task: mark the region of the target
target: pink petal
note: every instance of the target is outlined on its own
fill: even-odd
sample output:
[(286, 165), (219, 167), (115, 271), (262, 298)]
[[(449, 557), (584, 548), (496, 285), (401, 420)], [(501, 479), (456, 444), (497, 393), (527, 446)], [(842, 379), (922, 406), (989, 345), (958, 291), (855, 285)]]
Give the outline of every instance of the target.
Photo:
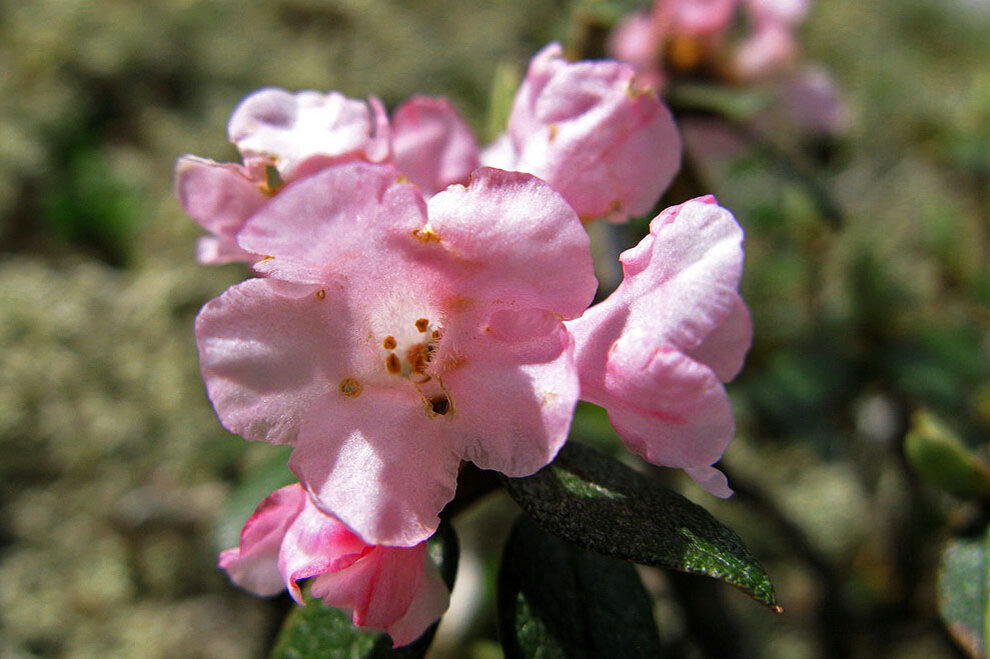
[(582, 217), (592, 219), (603, 216), (616, 221), (649, 211), (678, 169), (681, 150), (679, 137), (671, 115), (654, 93), (634, 88), (634, 68), (626, 64), (610, 61), (569, 63), (561, 57), (562, 49), (558, 44), (551, 44), (535, 56), (515, 100), (509, 120), (509, 135), (518, 154), (516, 168), (544, 179), (567, 200)]
[(201, 245), (198, 255), (202, 263), (221, 263), (250, 260), (251, 256), (236, 245), (235, 236), (248, 218), (267, 202), (268, 198), (242, 167), (232, 164), (222, 164), (190, 156), (184, 156), (177, 161), (175, 176), (176, 195), (185, 212), (205, 229), (214, 235), (213, 239)]
[(675, 0), (671, 3), (675, 6), (675, 24), (672, 28), (678, 33), (686, 33), (692, 35), (701, 35), (712, 34), (727, 31), (731, 26), (733, 15), (740, 0)]
[(265, 274), (293, 281), (312, 283), (325, 283), (328, 273), (354, 269), (357, 263), (365, 269), (388, 271), (405, 263), (401, 257), (389, 258), (382, 253), (394, 249), (388, 242), (400, 238), (412, 245), (417, 243), (412, 234), (425, 224), (425, 203), (415, 186), (400, 182), (400, 172), (388, 165), (377, 165), (364, 162), (346, 162), (326, 167), (314, 174), (288, 185), (263, 209), (252, 217), (238, 236), (241, 247), (251, 252), (271, 257), (258, 263), (255, 269)]
[(445, 373), (444, 382), (449, 392), (456, 426), (452, 430), (461, 457), (484, 469), (495, 469), (511, 477), (530, 475), (550, 462), (566, 439), (579, 391), (579, 385), (569, 336), (560, 321), (547, 312), (533, 309), (520, 312), (499, 311), (492, 315), (485, 335), (464, 348), (466, 366)]
[(337, 517), (368, 543), (396, 546), (412, 546), (431, 536), (439, 524), (438, 513), (454, 494), (459, 458), (453, 452), (447, 435), (449, 424), (445, 416), (428, 417), (424, 401), (415, 400), (415, 390), (411, 387), (398, 389), (367, 389), (356, 397), (343, 397), (334, 392), (320, 400), (305, 417), (289, 466), (308, 487), (318, 507)]
[(583, 389), (600, 380), (607, 352), (626, 327), (655, 338), (657, 345), (668, 345), (683, 351), (693, 350), (736, 309), (738, 297), (737, 291), (743, 263), (742, 230), (727, 210), (706, 200), (695, 200), (664, 211), (650, 223), (651, 233), (636, 246), (619, 255), (623, 265), (624, 280), (608, 299), (588, 310), (580, 319), (567, 323), (577, 338), (578, 360)]
[(450, 605), (450, 593), (437, 568), (429, 556), (425, 555), (423, 559), (423, 573), (413, 598), (405, 614), (386, 628), (393, 641), (393, 647), (407, 645), (420, 637), (430, 625), (437, 621)]
[(376, 547), (362, 559), (343, 570), (328, 572), (313, 582), (312, 593), (329, 605), (349, 609), (353, 612), (352, 619), (357, 626), (384, 629), (404, 615), (412, 602), (422, 577), (425, 542), (409, 548)]
[(709, 368), (692, 360), (674, 348), (656, 344), (654, 338), (634, 333), (627, 333), (613, 345), (609, 353), (603, 393), (591, 401), (606, 407), (613, 426), (630, 449), (654, 464), (676, 467), (694, 467), (710, 465), (719, 459), (733, 436), (734, 428), (731, 405), (720, 381)]
[(219, 567), (227, 571), (232, 581), (256, 594), (264, 596), (273, 595), (281, 591), (285, 586), (277, 566), (278, 554), (286, 531), (302, 510), (307, 495), (297, 483), (277, 490), (264, 499), (243, 527), (239, 547), (223, 551), (220, 556)]
[(769, 22), (761, 25), (739, 45), (734, 57), (734, 68), (737, 74), (746, 81), (769, 77), (776, 74), (793, 62), (797, 55), (798, 49), (794, 36), (788, 26), (775, 22)]
[(429, 196), (454, 183), (466, 183), (469, 175), (479, 164), (478, 147), (473, 133), (447, 99), (415, 96), (397, 108), (393, 115), (393, 135), (392, 140), (395, 164), (408, 178)]
[[(414, 547), (406, 548), (376, 547), (369, 554), (345, 569), (323, 574), (313, 582), (312, 595), (322, 598), (326, 604), (350, 610), (354, 624), (366, 629), (379, 629), (393, 632), (392, 626), (398, 624), (398, 633), (393, 635), (393, 642), (396, 646), (411, 643), (445, 610), (445, 606), (437, 612), (437, 593), (432, 592), (435, 585), (425, 570), (428, 561), (424, 542)], [(412, 613), (413, 604), (427, 604), (430, 611)], [(423, 624), (423, 613), (434, 616)], [(447, 588), (441, 583), (444, 594)]]
[[(737, 292), (742, 265), (741, 229), (729, 213), (708, 196), (664, 211), (651, 222), (651, 233), (636, 246), (620, 255), (625, 279), (609, 298), (588, 310), (581, 318), (565, 323), (575, 337), (582, 399), (604, 406), (621, 439), (652, 463), (685, 468), (704, 468), (718, 460), (734, 433), (731, 407), (720, 380), (735, 375), (751, 339), (749, 315)], [(723, 492), (709, 472), (696, 472), (714, 491)]]
[(796, 25), (806, 16), (810, 4), (809, 0), (746, 0), (747, 9), (753, 16), (753, 20), (757, 22), (770, 21), (776, 21), (791, 25)]
[(375, 549), (356, 536), (339, 521), (317, 509), (299, 484), (295, 485), (303, 494), (305, 501), (298, 515), (286, 531), (278, 559), (278, 569), (290, 594), (297, 603), (304, 604), (297, 581), (327, 572), (334, 572), (346, 569)]
[(752, 340), (752, 324), (749, 312), (741, 298), (737, 296), (733, 309), (723, 321), (705, 337), (701, 344), (687, 352), (691, 358), (710, 367), (724, 383), (733, 379), (741, 369)]
[(379, 108), (373, 107), (374, 116), (365, 102), (347, 98), (338, 92), (323, 94), (311, 90), (293, 94), (278, 88), (264, 88), (246, 97), (234, 111), (228, 124), (229, 139), (237, 146), (246, 161), (256, 159), (273, 162), (285, 179), (292, 178), (295, 167), (310, 156), (317, 155), (335, 156), (351, 152), (365, 153), (370, 157), (384, 157), (376, 132), (380, 126), (377, 115)]
[(428, 203), (430, 224), (440, 243), (455, 259), (447, 274), (460, 278), (457, 287), (466, 298), (499, 299), (520, 309), (533, 307), (546, 309), (568, 319), (579, 315), (591, 301), (596, 287), (588, 237), (573, 211), (562, 198), (543, 182), (525, 174), (482, 168), (473, 173), (469, 187), (455, 186), (434, 195)]
[(733, 495), (733, 491), (728, 485), (727, 477), (715, 467), (709, 466), (707, 467), (701, 467), (685, 468), (685, 473), (700, 486), (715, 496), (722, 498), (727, 498)]
[(322, 300), (316, 287), (295, 285), (268, 279), (252, 279), (229, 288), (224, 294), (205, 305), (197, 318), (196, 331), (202, 372), (210, 399), (224, 427), (251, 440), (262, 440), (278, 444), (294, 442), (303, 413), (313, 401), (328, 391), (337, 389), (347, 365), (347, 311), (334, 297), (333, 290), (325, 291)]
[(636, 12), (623, 19), (613, 30), (609, 38), (608, 49), (610, 56), (633, 65), (639, 71), (647, 71), (656, 67), (660, 57), (663, 44), (662, 39), (663, 35), (656, 29), (656, 25), (650, 14), (643, 12)]

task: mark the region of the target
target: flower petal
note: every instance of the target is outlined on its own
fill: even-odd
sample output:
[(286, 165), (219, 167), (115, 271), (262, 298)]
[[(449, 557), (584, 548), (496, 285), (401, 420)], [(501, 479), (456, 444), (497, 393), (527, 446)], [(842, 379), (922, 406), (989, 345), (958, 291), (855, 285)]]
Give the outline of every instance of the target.
[(197, 319), (196, 330), (202, 372), (210, 399), (224, 427), (251, 440), (263, 440), (276, 444), (291, 443), (295, 440), (301, 416), (313, 400), (338, 387), (346, 365), (348, 326), (346, 308), (335, 299), (332, 290), (319, 297), (320, 289), (264, 279), (253, 279), (234, 286), (204, 306)]
[(638, 244), (621, 255), (624, 277), (623, 282), (606, 300), (592, 308), (579, 319), (568, 323), (570, 328), (582, 337), (578, 342), (578, 361), (592, 371), (604, 365), (605, 352), (626, 326), (656, 339), (658, 345), (669, 345), (683, 351), (693, 350), (735, 310), (738, 302), (737, 290), (743, 263), (742, 230), (727, 210), (707, 200), (695, 200), (663, 211), (650, 224), (651, 233)]
[(743, 300), (737, 295), (733, 309), (726, 318), (707, 335), (701, 344), (687, 352), (691, 358), (710, 367), (724, 383), (733, 379), (741, 369), (752, 340), (752, 324), (750, 314)]
[(393, 641), (393, 648), (409, 644), (421, 636), (429, 626), (439, 619), (450, 605), (450, 591), (444, 582), (436, 566), (427, 554), (423, 558), (423, 573), (411, 603), (403, 616), (386, 628)]
[(278, 554), (286, 531), (302, 510), (306, 496), (305, 492), (297, 483), (275, 491), (262, 501), (242, 529), (239, 547), (226, 550), (220, 554), (219, 567), (227, 571), (232, 581), (258, 595), (267, 596), (280, 592), (286, 586), (277, 568)]
[(246, 97), (235, 109), (228, 123), (228, 137), (238, 148), (246, 161), (260, 159), (274, 163), (285, 180), (291, 178), (296, 165), (314, 155), (334, 156), (352, 152), (368, 153), (369, 157), (382, 155), (376, 132), (377, 122), (365, 102), (348, 98), (336, 91), (324, 94), (313, 91), (305, 91), (294, 94), (278, 88), (264, 88)]
[(473, 172), (470, 186), (454, 186), (435, 195), (428, 202), (430, 225), (441, 243), (454, 258), (448, 270), (463, 296), (488, 300), (499, 299), (520, 309), (533, 307), (546, 309), (568, 319), (579, 315), (592, 300), (596, 286), (588, 237), (573, 211), (561, 197), (545, 183), (529, 175), (486, 168)]
[(680, 139), (671, 114), (653, 92), (636, 88), (633, 68), (627, 64), (613, 61), (587, 61), (570, 63), (563, 59), (560, 44), (550, 44), (534, 57), (517, 95), (509, 119), (508, 133), (517, 152), (516, 169), (539, 176), (560, 193), (582, 217), (591, 219), (606, 216), (616, 222), (649, 211), (678, 170), (681, 153)]
[(320, 511), (312, 502), (301, 485), (295, 484), (305, 499), (298, 515), (286, 531), (278, 558), (278, 569), (290, 594), (297, 603), (304, 604), (297, 581), (327, 572), (334, 572), (346, 569), (372, 551), (374, 547), (366, 544), (337, 519)]
[(653, 337), (627, 332), (613, 346), (608, 358), (603, 395), (591, 401), (606, 407), (613, 426), (630, 449), (653, 464), (675, 467), (697, 467), (710, 465), (719, 459), (733, 436), (734, 428), (731, 405), (720, 381), (711, 369), (691, 359), (673, 347), (657, 346)]
[(368, 543), (411, 547), (432, 535), (439, 523), (438, 513), (454, 495), (459, 459), (451, 449), (447, 419), (442, 416), (428, 417), (425, 401), (417, 400), (412, 386), (395, 389), (369, 389), (355, 397), (342, 397), (336, 391), (317, 402), (306, 415), (288, 466), (308, 487), (317, 505), (324, 511), (337, 517)]
[(465, 183), (470, 173), (479, 166), (478, 145), (471, 130), (447, 99), (422, 96), (414, 96), (396, 109), (392, 119), (392, 143), (395, 164), (412, 182), (420, 187), (426, 195), (431, 195), (453, 183)]
[(484, 469), (494, 469), (514, 478), (530, 475), (550, 462), (566, 439), (579, 391), (579, 386), (570, 338), (560, 321), (547, 312), (533, 309), (521, 312), (499, 311), (494, 314), (484, 334), (473, 342), (465, 355), (465, 365), (444, 374), (444, 382), (450, 394), (454, 419), (453, 436), (458, 445), (461, 457)]
[(176, 194), (185, 212), (201, 226), (216, 237), (201, 247), (197, 255), (202, 263), (221, 263), (250, 260), (252, 256), (236, 245), (235, 236), (247, 219), (269, 200), (243, 168), (233, 164), (222, 164), (190, 156), (184, 156), (178, 160), (175, 175)]
[(270, 256), (255, 265), (258, 271), (278, 278), (306, 283), (323, 283), (329, 272), (362, 271), (373, 273), (392, 270), (403, 263), (403, 259), (387, 257), (388, 242), (399, 237), (415, 245), (412, 234), (425, 224), (425, 203), (416, 187), (400, 181), (399, 171), (388, 165), (377, 165), (364, 162), (345, 162), (326, 167), (312, 175), (288, 185), (263, 209), (251, 218), (238, 237), (241, 247), (253, 253)]
[(722, 498), (727, 498), (733, 495), (733, 490), (729, 487), (726, 475), (712, 465), (707, 467), (693, 467), (684, 469), (685, 473), (700, 486), (715, 496)]

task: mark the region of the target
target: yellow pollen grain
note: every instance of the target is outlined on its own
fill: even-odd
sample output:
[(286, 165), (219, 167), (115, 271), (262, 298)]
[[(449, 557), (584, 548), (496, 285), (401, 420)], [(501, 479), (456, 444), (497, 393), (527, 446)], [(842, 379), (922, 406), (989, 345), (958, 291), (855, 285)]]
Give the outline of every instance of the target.
[(557, 136), (558, 128), (557, 123), (551, 123), (548, 127), (548, 141), (553, 142)]
[(356, 397), (360, 395), (362, 391), (362, 385), (355, 378), (345, 378), (340, 382), (339, 387), (340, 392), (345, 396), (350, 397)]
[(320, 300), (326, 299), (325, 298), (326, 294), (325, 289), (320, 288), (315, 294), (315, 297)]
[(439, 242), (440, 238), (433, 230), (431, 227), (427, 226), (421, 229), (416, 229), (412, 231), (412, 235), (417, 239), (424, 242)]
[(393, 353), (389, 354), (385, 361), (386, 367), (389, 373), (393, 374), (397, 374), (401, 372), (401, 364), (399, 358)]
[(390, 350), (397, 348), (397, 341), (393, 336), (389, 335), (384, 338), (383, 343), (383, 348)]
[(424, 333), (428, 330), (429, 323), (428, 319), (424, 318), (420, 318), (415, 321), (415, 326), (419, 332)]

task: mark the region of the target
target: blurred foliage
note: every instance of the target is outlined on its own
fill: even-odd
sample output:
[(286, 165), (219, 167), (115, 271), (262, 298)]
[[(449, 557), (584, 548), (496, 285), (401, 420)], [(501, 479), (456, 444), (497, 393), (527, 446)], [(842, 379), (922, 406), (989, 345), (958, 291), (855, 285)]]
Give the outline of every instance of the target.
[[(286, 474), (269, 465), (272, 447), (250, 445), (223, 432), (204, 397), (191, 323), (200, 305), (246, 274), (239, 266), (201, 268), (192, 260), (197, 230), (171, 198), (172, 162), (181, 153), (233, 160), (222, 128), (236, 101), (260, 85), (341, 90), (351, 96), (379, 95), (390, 107), (414, 92), (449, 95), (473, 126), (491, 136), (511, 85), (530, 55), (552, 38), (601, 42), (603, 27), (617, 15), (603, 3), (558, 0), (400, 3), (393, 0), (39, 0), (29, 3), (0, 0), (0, 486), (0, 655), (7, 657), (258, 657), (271, 643), (286, 605), (245, 596), (215, 568), (214, 528), (227, 544), (258, 496), (249, 494), (253, 473), (278, 484)], [(990, 75), (990, 13), (962, 0), (820, 0), (804, 28), (805, 55), (831, 70), (851, 112), (849, 132), (827, 142), (764, 126), (742, 133), (698, 121), (682, 124), (696, 180), (736, 214), (748, 233), (744, 293), (757, 330), (746, 368), (730, 387), (740, 433), (723, 462), (738, 495), (721, 503), (686, 483), (684, 491), (737, 531), (773, 578), (786, 614), (774, 617), (731, 589), (705, 590), (650, 570), (641, 574), (654, 600), (665, 648), (675, 656), (716, 656), (714, 628), (736, 635), (757, 657), (953, 657), (957, 651), (937, 613), (936, 568), (945, 538), (986, 526), (981, 504), (958, 502), (915, 476), (902, 449), (912, 413), (923, 408), (945, 420), (968, 454), (985, 461), (990, 433)], [(513, 505), (500, 498), (461, 563), (477, 566), (477, 597), (494, 598), (491, 538), (507, 535)], [(461, 620), (470, 637), (438, 630), (436, 656), (493, 656), (490, 604), (479, 603)], [(574, 434), (603, 448), (616, 446), (601, 410), (581, 406)], [(811, 179), (842, 212), (842, 229), (831, 227)], [(574, 12), (591, 15), (594, 31), (574, 34)]]

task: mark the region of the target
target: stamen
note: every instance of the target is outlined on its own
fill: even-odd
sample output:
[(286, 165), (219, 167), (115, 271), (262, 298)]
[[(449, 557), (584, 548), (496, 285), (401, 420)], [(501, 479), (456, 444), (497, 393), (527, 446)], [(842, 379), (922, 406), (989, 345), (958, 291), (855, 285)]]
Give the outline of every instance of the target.
[(390, 353), (387, 357), (385, 362), (388, 372), (392, 374), (399, 374), (401, 371), (401, 364), (399, 359), (394, 353)]
[(420, 318), (415, 321), (415, 325), (418, 331), (424, 334), (427, 330), (429, 325), (429, 320), (425, 318)]
[(428, 347), (423, 344), (417, 344), (409, 348), (407, 355), (407, 359), (412, 367), (412, 371), (420, 375), (425, 372), (431, 357)]
[(339, 389), (342, 394), (348, 397), (358, 397), (362, 391), (362, 385), (355, 378), (344, 378), (339, 385)]
[(389, 335), (384, 338), (383, 343), (383, 347), (386, 349), (391, 350), (396, 348), (397, 344), (396, 340), (393, 336)]

